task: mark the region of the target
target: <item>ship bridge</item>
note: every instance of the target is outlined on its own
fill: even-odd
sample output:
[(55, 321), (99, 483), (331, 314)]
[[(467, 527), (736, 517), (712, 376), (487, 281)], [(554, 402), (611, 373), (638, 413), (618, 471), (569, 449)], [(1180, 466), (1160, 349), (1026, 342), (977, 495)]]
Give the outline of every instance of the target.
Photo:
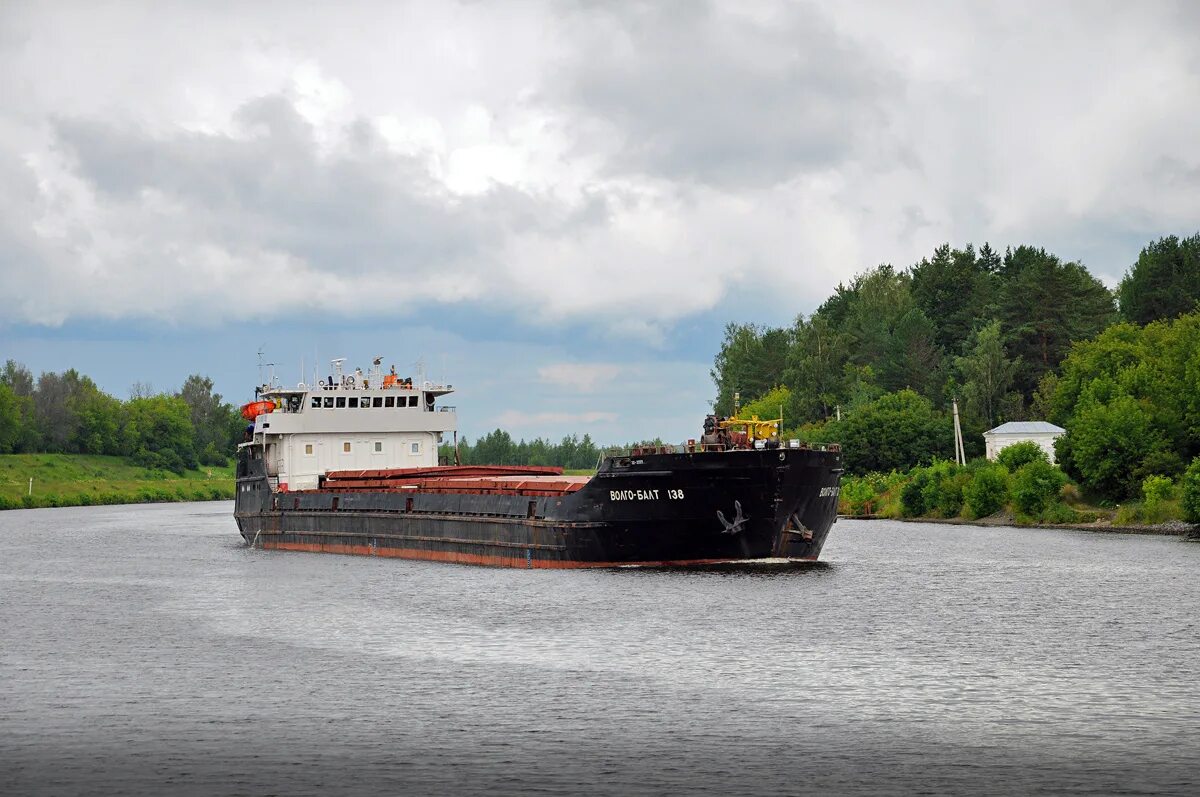
[(314, 489), (329, 471), (425, 467), (438, 465), (438, 444), (457, 429), (456, 409), (440, 401), (454, 389), (452, 385), (399, 376), (393, 367), (385, 374), (377, 357), (369, 371), (343, 372), (344, 359), (332, 360), (330, 376), (291, 387), (281, 386), (274, 377), (256, 388), (256, 401), (243, 406), (243, 415), (253, 422), (243, 446), (252, 447), (251, 455), (265, 458), (267, 472), (282, 491)]

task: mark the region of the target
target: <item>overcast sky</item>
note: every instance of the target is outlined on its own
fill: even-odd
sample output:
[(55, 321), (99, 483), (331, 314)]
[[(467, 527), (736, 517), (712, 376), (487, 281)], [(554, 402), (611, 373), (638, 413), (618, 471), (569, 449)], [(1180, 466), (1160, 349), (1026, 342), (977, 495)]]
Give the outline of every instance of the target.
[(122, 398), (135, 380), (174, 390), (190, 372), (211, 375), (228, 400), (251, 398), (261, 346), (286, 383), (335, 355), (363, 365), (381, 354), (407, 372), (418, 359), (459, 388), (460, 427), (471, 438), (500, 424), (519, 437), (588, 432), (602, 442), (695, 436), (714, 392), (708, 372), (727, 320), (783, 324), (814, 309), (838, 283), (881, 262), (909, 266), (941, 243), (1037, 244), (1083, 264), (1112, 286), (1151, 238), (1200, 230), (1200, 5), (1193, 3), (604, 2), (506, 3), (22, 3), (0, 2), (0, 358), (14, 358), (36, 371), (76, 367)]

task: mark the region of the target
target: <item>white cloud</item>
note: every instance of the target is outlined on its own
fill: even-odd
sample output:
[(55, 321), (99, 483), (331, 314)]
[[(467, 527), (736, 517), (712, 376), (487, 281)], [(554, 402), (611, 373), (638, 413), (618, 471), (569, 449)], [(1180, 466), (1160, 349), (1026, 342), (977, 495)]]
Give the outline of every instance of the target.
[(1198, 34), (1194, 13), (1185, 5), (793, 3), (622, 5), (353, 4), (304, 11), (268, 4), (143, 6), (4, 4), (0, 11), (0, 69), (7, 97), (0, 111), (0, 286), (11, 299), (3, 321), (50, 325), (95, 318), (193, 324), (331, 311), (381, 320), (436, 306), (474, 305), (526, 325), (588, 325), (614, 338), (660, 344), (682, 320), (712, 311), (781, 318), (812, 309), (838, 282), (883, 260), (907, 266), (942, 242), (1035, 243), (1085, 263), (1111, 283), (1152, 236), (1194, 232), (1200, 209)]
[(496, 422), (501, 428), (518, 430), (543, 427), (554, 425), (559, 426), (575, 427), (614, 422), (618, 417), (616, 413), (607, 411), (588, 411), (576, 413), (554, 412), (526, 412), (518, 410), (508, 410), (497, 416)]
[(538, 380), (543, 383), (562, 387), (581, 393), (592, 393), (599, 387), (613, 383), (621, 372), (620, 366), (603, 363), (551, 363), (538, 368)]

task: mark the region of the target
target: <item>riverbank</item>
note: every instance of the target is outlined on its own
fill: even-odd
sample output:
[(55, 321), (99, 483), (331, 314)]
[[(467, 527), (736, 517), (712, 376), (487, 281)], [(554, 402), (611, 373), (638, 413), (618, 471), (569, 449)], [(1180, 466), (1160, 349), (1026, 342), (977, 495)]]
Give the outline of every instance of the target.
[(222, 467), (205, 466), (182, 475), (133, 465), (125, 458), (99, 455), (45, 454), (0, 454), (0, 509), (215, 500), (228, 500), (234, 498), (234, 468), (232, 464)]
[(1173, 536), (1200, 538), (1200, 526), (1177, 521), (1148, 525), (1120, 525), (1104, 520), (1087, 523), (1024, 523), (1016, 521), (1010, 514), (1004, 514), (980, 519), (913, 517), (887, 517), (880, 515), (838, 515), (839, 520), (892, 520), (900, 522), (987, 527), (1010, 526), (1024, 528), (1071, 530), (1133, 534)]

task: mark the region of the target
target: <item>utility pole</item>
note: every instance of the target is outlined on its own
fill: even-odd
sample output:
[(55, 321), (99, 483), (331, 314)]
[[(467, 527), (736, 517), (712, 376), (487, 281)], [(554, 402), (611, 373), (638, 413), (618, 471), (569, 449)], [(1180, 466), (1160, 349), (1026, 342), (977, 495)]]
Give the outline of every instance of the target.
[(962, 465), (966, 464), (959, 414), (957, 399), (952, 399), (955, 449), (955, 460), (957, 464)]

